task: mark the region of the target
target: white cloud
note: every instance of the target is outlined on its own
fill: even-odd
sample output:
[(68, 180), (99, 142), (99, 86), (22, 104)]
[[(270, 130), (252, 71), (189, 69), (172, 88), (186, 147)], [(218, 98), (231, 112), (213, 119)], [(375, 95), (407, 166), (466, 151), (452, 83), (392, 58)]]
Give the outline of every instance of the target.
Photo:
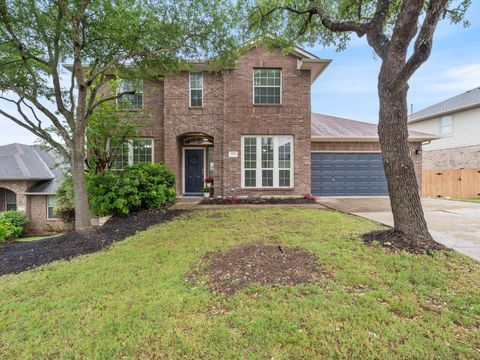
[(456, 92), (460, 93), (480, 86), (480, 63), (473, 63), (469, 64), (459, 65), (447, 69), (442, 73), (432, 76), (432, 82), (425, 84), (425, 90), (428, 90), (436, 92), (447, 92), (449, 93)]

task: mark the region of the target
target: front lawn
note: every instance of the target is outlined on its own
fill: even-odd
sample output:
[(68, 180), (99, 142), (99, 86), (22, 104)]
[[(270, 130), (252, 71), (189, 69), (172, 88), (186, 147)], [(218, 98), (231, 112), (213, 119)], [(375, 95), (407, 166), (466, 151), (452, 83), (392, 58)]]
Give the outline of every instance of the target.
[[(60, 261), (20, 274), (0, 277), (0, 358), (13, 359), (68, 358), (183, 358), (192, 359), (249, 358), (253, 359), (372, 358), (469, 359), (480, 358), (480, 264), (454, 252), (438, 252), (432, 255), (388, 254), (383, 247), (362, 245), (359, 234), (379, 228), (375, 223), (337, 212), (292, 208), (204, 210), (190, 213), (115, 244), (108, 250), (66, 261)], [(237, 245), (258, 242), (301, 247), (316, 255), (322, 270), (331, 274), (312, 284), (272, 288), (254, 285), (228, 296), (211, 294), (205, 286), (186, 282), (186, 275), (204, 265), (202, 258), (208, 251), (225, 250)]]

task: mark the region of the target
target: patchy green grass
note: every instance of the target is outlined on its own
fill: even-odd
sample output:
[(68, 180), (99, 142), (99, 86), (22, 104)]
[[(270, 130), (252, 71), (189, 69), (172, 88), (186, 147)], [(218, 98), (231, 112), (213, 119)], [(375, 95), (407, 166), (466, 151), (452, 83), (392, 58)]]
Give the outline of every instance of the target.
[(460, 199), (460, 201), (472, 202), (476, 203), (480, 203), (480, 198), (472, 198), (470, 199)]
[(34, 241), (43, 239), (56, 237), (61, 235), (63, 234), (55, 234), (53, 235), (41, 235), (26, 237), (24, 237), (17, 239), (17, 241), (26, 242), (30, 241)]
[[(69, 262), (61, 261), (21, 274), (0, 277), (0, 358), (11, 359), (70, 358), (179, 358), (200, 359), (241, 358), (257, 359), (368, 358), (469, 359), (480, 358), (480, 264), (453, 252), (437, 253), (433, 256), (391, 255), (379, 246), (363, 246), (358, 235), (378, 227), (374, 223), (337, 212), (292, 208), (270, 208), (266, 209), (243, 209), (205, 210), (187, 214), (178, 220), (148, 230), (115, 245), (109, 250), (77, 258)], [(202, 286), (195, 286), (184, 281), (185, 274), (201, 265), (201, 257), (207, 252), (256, 241), (302, 247), (316, 254), (321, 265), (334, 275), (314, 285), (272, 288), (254, 285), (229, 297), (212, 295)]]

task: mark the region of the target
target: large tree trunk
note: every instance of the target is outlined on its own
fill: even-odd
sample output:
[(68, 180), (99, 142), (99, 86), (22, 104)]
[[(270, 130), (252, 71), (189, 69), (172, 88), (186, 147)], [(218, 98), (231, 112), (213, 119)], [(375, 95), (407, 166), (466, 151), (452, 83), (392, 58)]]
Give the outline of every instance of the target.
[(394, 229), (402, 233), (411, 240), (427, 245), (433, 241), (426, 224), (413, 163), (409, 149), (407, 121), (408, 113), (407, 98), (408, 86), (406, 82), (400, 91), (392, 93), (388, 88), (388, 80), (392, 78), (384, 65), (379, 78), (379, 100), (380, 104), (378, 132), (383, 158), (384, 167), (387, 180), (391, 206), (394, 220)]
[(91, 219), (87, 193), (85, 170), (85, 138), (82, 132), (81, 134), (74, 134), (72, 150), (72, 175), (74, 194), (75, 206), (75, 230), (82, 232), (88, 230), (91, 225), (90, 219)]

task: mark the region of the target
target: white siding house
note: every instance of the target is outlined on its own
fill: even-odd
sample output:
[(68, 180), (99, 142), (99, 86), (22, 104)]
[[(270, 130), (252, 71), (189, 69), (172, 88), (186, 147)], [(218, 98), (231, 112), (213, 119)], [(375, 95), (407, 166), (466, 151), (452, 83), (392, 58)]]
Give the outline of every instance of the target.
[(476, 88), (412, 114), (409, 120), (409, 129), (438, 135), (439, 139), (433, 140), (428, 144), (424, 144), (423, 149), (424, 169), (471, 168), (480, 168), (480, 88)]

